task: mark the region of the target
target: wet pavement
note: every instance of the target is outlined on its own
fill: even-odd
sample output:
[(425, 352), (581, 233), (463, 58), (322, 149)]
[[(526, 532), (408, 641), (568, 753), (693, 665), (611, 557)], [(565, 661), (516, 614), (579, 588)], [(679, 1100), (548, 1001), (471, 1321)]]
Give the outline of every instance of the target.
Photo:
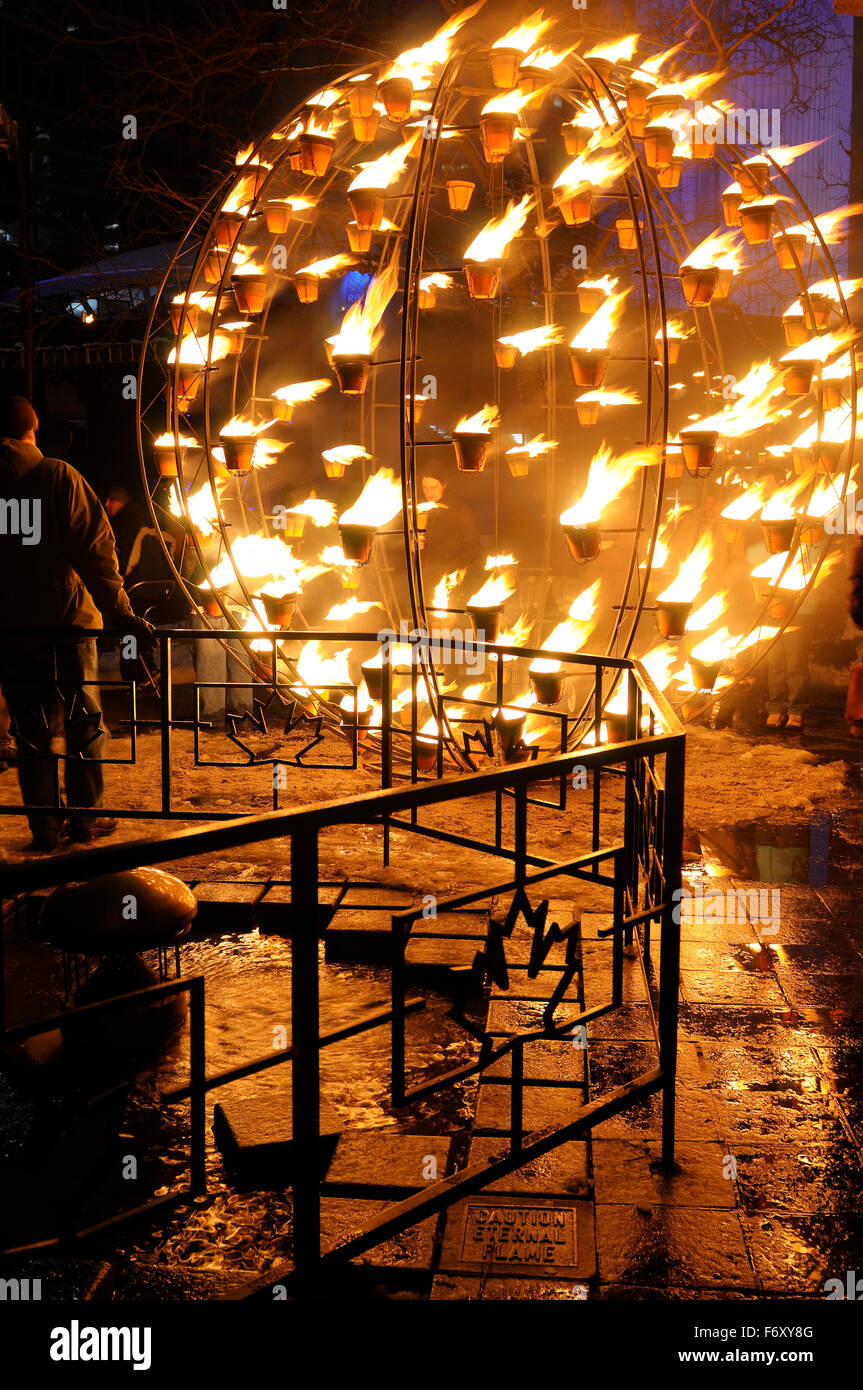
[[(714, 815), (687, 826), (685, 882), (696, 898), (682, 918), (676, 1172), (660, 1169), (661, 1100), (655, 1095), (597, 1127), (589, 1141), (571, 1142), (482, 1194), (529, 1217), (530, 1202), (577, 1215), (579, 1256), (566, 1275), (461, 1269), (447, 1244), (447, 1220), (428, 1222), (377, 1252), (369, 1276), (389, 1295), (454, 1299), (823, 1298), (825, 1281), (863, 1268), (863, 944), (858, 881), (863, 871), (860, 750), (835, 726), (803, 740), (821, 763), (844, 763), (847, 792), (840, 803), (723, 823), (720, 799)], [(473, 1080), (397, 1111), (388, 1102), (390, 1035), (385, 1026), (325, 1052), (324, 1093), (364, 1147), (343, 1151), (334, 1192), (324, 1201), (327, 1241), (337, 1241), (382, 1205), (386, 1169), (417, 1158), (408, 1141), (437, 1154), (446, 1171), (497, 1150), (509, 1131), (506, 1067), (480, 1085)], [(241, 1191), (231, 1179), (208, 1130), (208, 1194), (166, 1210), (160, 1222), (87, 1244), (96, 1270), (109, 1260), (117, 1297), (213, 1297), (291, 1255), (291, 1194), (279, 1190)], [(290, 944), (254, 931), (203, 934), (184, 947), (183, 972), (207, 977), (207, 1072), (264, 1054), (273, 1044), (274, 1029), (290, 1029)], [(94, 1149), (98, 1181), (80, 1206), (88, 1220), (183, 1187), (188, 1165), (188, 1107), (159, 1105), (160, 1092), (185, 1081), (188, 1071), (187, 1031), (182, 1029), (157, 1063), (140, 1069), (123, 1112), (120, 1142)], [(601, 1095), (656, 1064), (652, 1033), (637, 962), (625, 960), (624, 1006), (591, 1023), (577, 1074), (555, 1049), (534, 1049), (526, 1128), (566, 1122), (583, 1099)], [(439, 986), (434, 943), (424, 943), (414, 963), (431, 972), (410, 987), (427, 1001), (410, 1025), (409, 1079), (416, 1081), (474, 1058), (477, 1046), (452, 1013), (453, 995)], [(62, 1143), (25, 1180), (39, 1098), (25, 1103), (5, 1081), (0, 1096), (1, 1155), (21, 1180), (20, 1218), (30, 1234), (49, 1170), (55, 1173)], [(326, 959), (321, 949), (322, 1028), (336, 1028), (389, 1001), (389, 968)], [(8, 928), (13, 1008), (22, 1017), (60, 1007), (58, 960), (27, 934)], [(598, 904), (576, 889), (572, 904), (581, 916), (582, 973), (560, 1010), (590, 1007), (608, 996), (610, 943), (597, 938)], [(535, 1024), (548, 994), (513, 971), (514, 989), (481, 1000), (475, 1020), (499, 1035)], [(211, 1101), (279, 1091), (282, 1068), (223, 1087)], [(41, 1213), (46, 1236), (76, 1181), (86, 1186), (79, 1172)], [(699, 889), (745, 896), (711, 912), (697, 911)], [(134, 1186), (118, 1180), (118, 1154), (138, 1159)]]

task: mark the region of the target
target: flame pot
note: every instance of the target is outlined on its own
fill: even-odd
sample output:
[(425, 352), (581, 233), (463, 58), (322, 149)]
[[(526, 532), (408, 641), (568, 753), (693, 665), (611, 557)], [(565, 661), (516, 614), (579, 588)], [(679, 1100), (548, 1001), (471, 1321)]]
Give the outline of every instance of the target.
[(719, 277), (719, 268), (715, 266), (707, 267), (692, 267), (684, 265), (680, 271), (681, 284), (685, 300), (689, 306), (698, 306), (710, 304), (715, 292)]
[(234, 275), (231, 279), (231, 286), (238, 310), (241, 314), (256, 315), (263, 311), (266, 297), (267, 285), (266, 277), (261, 275)]
[(659, 631), (662, 637), (668, 639), (678, 639), (683, 637), (692, 606), (691, 601), (665, 601), (657, 599), (657, 623)]
[(361, 395), (365, 392), (370, 372), (371, 358), (368, 354), (344, 355), (333, 353), (333, 366), (338, 382), (340, 390), (343, 394), (356, 395)]
[(228, 470), (233, 473), (245, 473), (251, 470), (256, 438), (255, 434), (247, 435), (235, 435), (221, 434), (220, 440), (225, 456), (225, 463)]
[(664, 125), (648, 123), (645, 127), (644, 138), (644, 147), (645, 161), (648, 167), (654, 170), (659, 170), (669, 167), (672, 161), (675, 142), (675, 135), (672, 128)]
[(318, 300), (319, 290), (319, 277), (313, 274), (297, 273), (294, 277), (294, 284), (298, 298), (301, 303), (313, 303)]
[[(621, 217), (616, 219), (615, 225), (617, 233), (620, 250), (636, 250), (638, 246), (638, 234), (635, 221), (632, 217)], [(638, 230), (643, 230), (643, 222), (639, 221)]]
[(383, 104), (388, 118), (393, 122), (400, 123), (408, 119), (411, 113), (413, 90), (412, 84), (409, 78), (397, 77), (392, 77), (380, 83), (378, 87), (378, 96)]
[(485, 464), (490, 444), (490, 434), (474, 432), (453, 433), (452, 439), (458, 470), (468, 472), (481, 472)]
[(586, 523), (584, 524), (563, 524), (563, 532), (572, 558), (578, 562), (583, 563), (596, 559), (599, 555), (601, 550), (601, 530), (598, 523)]
[(358, 524), (340, 524), (339, 529), (343, 551), (346, 558), (365, 565), (369, 561), (376, 528), (371, 526)]
[(694, 477), (702, 478), (709, 475), (714, 466), (718, 432), (714, 431), (684, 430), (680, 433), (683, 461), (690, 474)]
[(358, 228), (362, 231), (373, 231), (379, 229), (383, 220), (384, 208), (384, 190), (374, 188), (350, 190), (347, 195)]
[(498, 606), (480, 606), (468, 604), (466, 610), (472, 621), (478, 641), (489, 643), (496, 641), (500, 633), (502, 622), (502, 609)]
[(765, 545), (769, 553), (773, 555), (782, 553), (790, 549), (796, 526), (796, 517), (762, 520)]
[(480, 132), (483, 151), (487, 162), (493, 164), (501, 162), (510, 152), (518, 119), (516, 113), (502, 112), (495, 112), (480, 116)]
[(302, 132), (299, 137), (298, 148), (301, 172), (319, 178), (325, 175), (329, 166), (335, 146), (335, 137), (322, 133)]
[(570, 347), (570, 360), (573, 377), (576, 385), (590, 389), (596, 389), (600, 386), (605, 375), (610, 355), (606, 350)]
[(468, 210), (475, 188), (475, 183), (467, 180), (449, 179), (446, 185), (449, 206), (451, 210), (462, 212)]
[(289, 628), (293, 619), (298, 593), (290, 592), (279, 596), (263, 593), (259, 596), (265, 610), (268, 622), (272, 623), (281, 628)]
[(564, 676), (563, 672), (547, 672), (533, 671), (529, 669), (528, 674), (531, 687), (538, 702), (548, 706), (556, 705), (561, 701), (563, 690)]
[(502, 266), (502, 262), (477, 262), (467, 260), (463, 262), (468, 291), (471, 298), (479, 300), (488, 300), (494, 298), (499, 288)]

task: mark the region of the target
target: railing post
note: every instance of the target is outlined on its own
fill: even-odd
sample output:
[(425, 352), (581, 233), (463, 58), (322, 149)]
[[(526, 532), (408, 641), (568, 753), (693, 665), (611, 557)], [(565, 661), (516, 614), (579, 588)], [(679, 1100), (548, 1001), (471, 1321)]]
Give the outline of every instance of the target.
[[(391, 652), (389, 640), (382, 644), (382, 683), (381, 702), (382, 706), (381, 741), (381, 788), (386, 789), (392, 786), (392, 677)], [(383, 826), (383, 867), (389, 867), (390, 843), (390, 827), (389, 818), (384, 815)]]
[(404, 997), (405, 981), (405, 952), (408, 933), (402, 920), (394, 915), (392, 919), (391, 1022), (391, 1100), (394, 1107), (405, 1104), (405, 1001)]
[(679, 890), (681, 883), (684, 798), (685, 744), (682, 740), (667, 753), (665, 758), (664, 855), (664, 909), (662, 915), (660, 957), (659, 1024), (660, 1063), (663, 1073), (662, 1162), (667, 1171), (674, 1166), (675, 1139), (675, 1097), (679, 988), (680, 929), (679, 918)]
[(614, 929), (612, 939), (612, 1004), (616, 1007), (622, 1003), (623, 995), (623, 951), (624, 941), (622, 925), (625, 914), (625, 889), (627, 848), (625, 841), (623, 848), (613, 852), (614, 877), (613, 898), (613, 917)]
[(517, 1038), (512, 1049), (511, 1062), (510, 1140), (511, 1152), (520, 1152), (524, 1145), (524, 1038)]
[(293, 1191), (294, 1262), (297, 1273), (303, 1278), (314, 1275), (320, 1260), (320, 1074), (319, 1041), (318, 915), (318, 843), (315, 829), (294, 832), (291, 842), (291, 953), (292, 1045), (294, 1049), (292, 1064), (292, 1134), (295, 1163)]
[(171, 812), (171, 765), (172, 743), (172, 638), (163, 634), (159, 636), (160, 658), (160, 745), (161, 767), (161, 812), (166, 815)]
[(527, 783), (521, 780), (514, 789), (515, 812), (514, 831), (514, 848), (515, 882), (521, 887), (524, 883), (527, 871), (526, 857), (527, 853)]
[(206, 1119), (205, 1088), (206, 1072), (205, 1023), (205, 984), (202, 976), (190, 983), (190, 1112), (191, 1138), (190, 1148), (191, 1188), (195, 1196), (206, 1192)]

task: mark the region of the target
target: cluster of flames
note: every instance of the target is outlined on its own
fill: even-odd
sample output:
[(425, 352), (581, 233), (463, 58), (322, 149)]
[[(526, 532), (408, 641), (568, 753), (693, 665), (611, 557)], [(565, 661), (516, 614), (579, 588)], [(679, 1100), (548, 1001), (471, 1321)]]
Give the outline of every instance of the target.
[[(481, 0), (376, 73), (362, 73), (312, 96), (297, 117), (236, 157), (236, 178), (221, 205), (194, 286), (170, 300), (175, 344), (169, 356), (169, 429), (152, 441), (161, 472), (170, 480), (169, 510), (191, 527), (210, 571), (203, 586), (247, 633), (281, 632), (305, 588), (324, 574), (339, 574), (347, 593), (325, 619), (340, 625), (376, 606), (350, 595), (375, 533), (399, 519), (404, 503), (401, 482), (359, 443), (333, 443), (320, 454), (328, 477), (356, 476), (355, 501), (343, 511), (313, 495), (288, 510), (288, 535), (242, 535), (226, 545), (223, 508), (232, 504), (232, 478), (268, 467), (291, 446), (282, 429), (336, 386), (346, 395), (363, 395), (400, 281), (400, 250), (412, 164), (426, 139), (458, 141), (461, 130), (438, 125), (432, 104), (437, 81), (459, 44), (474, 42)], [(703, 309), (726, 295), (745, 267), (747, 246), (773, 245), (781, 270), (793, 270), (796, 289), (782, 317), (787, 350), (757, 363), (724, 396), (704, 377), (708, 405), (666, 441), (618, 452), (603, 441), (558, 521), (575, 560), (596, 562), (606, 543), (609, 514), (661, 466), (667, 476), (707, 477), (721, 459), (727, 491), (718, 523), (726, 539), (744, 525), (761, 522), (765, 554), (749, 567), (760, 610), (755, 626), (732, 628), (717, 550), (720, 532), (708, 527), (680, 553), (682, 507), (666, 504), (639, 571), (649, 571), (660, 637), (642, 659), (658, 687), (682, 697), (723, 690), (791, 619), (799, 597), (827, 575), (824, 520), (843, 504), (854, 416), (846, 398), (854, 370), (853, 335), (842, 309), (859, 282), (822, 280), (803, 287), (814, 247), (838, 243), (863, 205), (845, 206), (792, 226), (775, 175), (812, 147), (812, 142), (736, 160), (736, 179), (721, 191), (721, 225), (688, 251), (679, 271), (685, 306), (656, 331), (650, 353), (655, 371), (670, 374)], [(559, 163), (542, 218), (534, 193), (512, 198), (457, 245), (465, 286), (453, 269), (425, 269), (416, 282), (420, 309), (434, 308), (439, 295), (495, 300), (513, 245), (520, 238), (547, 238), (557, 226), (591, 221), (601, 200), (624, 199), (636, 141), (643, 141), (643, 163), (660, 188), (674, 189), (688, 165), (714, 155), (709, 133), (731, 108), (717, 92), (723, 72), (682, 74), (678, 44), (658, 55), (641, 54), (637, 34), (591, 47), (556, 40), (554, 19), (539, 9), (487, 44), (493, 93), (477, 106), (482, 152), (490, 166), (503, 162), (551, 91), (569, 101)], [(209, 449), (197, 438), (189, 419), (211, 387), (208, 377), (255, 340), (270, 301), (293, 286), (301, 303), (315, 302), (321, 285), (362, 262), (375, 235), (387, 238), (374, 277), (323, 345), (333, 375), (283, 383), (222, 421)], [(593, 273), (578, 283), (578, 323), (524, 322), (494, 341), (498, 367), (567, 345), (580, 425), (596, 425), (610, 410), (642, 404), (639, 393), (606, 379), (631, 294), (613, 275)], [(550, 727), (542, 710), (561, 701), (565, 669), (560, 654), (584, 649), (601, 621), (603, 578), (584, 586), (527, 668), (528, 688), (498, 709), (483, 681), (465, 685), (447, 719), (470, 721), (471, 702), (490, 707), (498, 724), (517, 724), (521, 748), (540, 743)], [(358, 678), (356, 655), (308, 641), (293, 666), (295, 689), (312, 700), (328, 694), (348, 725), (379, 726), (381, 656), (366, 661)], [(343, 169), (349, 249), (296, 257), (290, 275), (273, 270), (271, 237), (313, 220), (321, 179)], [(478, 472), (495, 435), (514, 477), (562, 447), (556, 438), (515, 436), (506, 448), (498, 402), (490, 402), (450, 423), (459, 468)], [(466, 602), (466, 610), (498, 648), (532, 645), (536, 625), (516, 609), (517, 558), (488, 556), (487, 577)], [(757, 437), (779, 476), (793, 465), (791, 482), (744, 481), (730, 465), (740, 441)], [(439, 705), (421, 677), (416, 687), (393, 691), (395, 711), (412, 701), (428, 706), (419, 738), (435, 750), (442, 735)], [(621, 250), (635, 249), (641, 227), (624, 202), (616, 225)], [(429, 611), (447, 612), (462, 573), (440, 576)], [(450, 209), (465, 212), (475, 185), (455, 178), (447, 184)], [(315, 560), (298, 560), (292, 541), (321, 532)], [(277, 177), (282, 150), (301, 182), (288, 194)], [(392, 672), (411, 673), (412, 649), (394, 649)], [(622, 686), (605, 711), (609, 721), (627, 712)], [(272, 641), (250, 638), (251, 649), (272, 650)], [(413, 505), (425, 523), (433, 504)]]

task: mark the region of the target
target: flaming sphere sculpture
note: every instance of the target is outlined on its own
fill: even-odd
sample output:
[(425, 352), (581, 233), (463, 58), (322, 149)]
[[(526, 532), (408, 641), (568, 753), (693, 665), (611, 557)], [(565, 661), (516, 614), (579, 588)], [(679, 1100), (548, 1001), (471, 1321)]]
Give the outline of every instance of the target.
[[(494, 3), (466, 8), (419, 46), (316, 92), (246, 151), (183, 238), (152, 306), (137, 390), (140, 462), (157, 528), (183, 532), (183, 557), (166, 539), (165, 556), (202, 617), (247, 638), (248, 670), (274, 662), (291, 696), (371, 748), (382, 667), (367, 650), (345, 648), (344, 620), (372, 611), (371, 628), (433, 630), (464, 576), (431, 572), (425, 544), (444, 499), (427, 497), (422, 479), (455, 468), (449, 487), (482, 516), (490, 551), (482, 603), (461, 602), (462, 626), (504, 646), (554, 652), (590, 649), (643, 657), (655, 681), (685, 712), (701, 711), (752, 670), (830, 568), (832, 535), (824, 520), (844, 505), (855, 441), (858, 366), (847, 300), (860, 286), (840, 277), (831, 252), (860, 206), (810, 213), (789, 170), (809, 146), (764, 147), (728, 139), (722, 72), (693, 72), (683, 44), (655, 53), (630, 34), (600, 36), (583, 13), (526, 12), (514, 28), (496, 22)], [(490, 729), (512, 714), (542, 744), (542, 709), (580, 694), (556, 657), (506, 661), (506, 696), (462, 669), (446, 670), (419, 647), (419, 671), (397, 657), (392, 671), (412, 675), (414, 743), (421, 765), (477, 765), (454, 731), (452, 702)], [(774, 350), (746, 342), (724, 303), (768, 280), (779, 296)], [(289, 633), (330, 624), (337, 642), (301, 644)], [(548, 621), (546, 595), (574, 591), (562, 622)], [(609, 701), (609, 738), (621, 712)], [(744, 527), (764, 548), (742, 546)], [(164, 373), (153, 390), (152, 358)]]

